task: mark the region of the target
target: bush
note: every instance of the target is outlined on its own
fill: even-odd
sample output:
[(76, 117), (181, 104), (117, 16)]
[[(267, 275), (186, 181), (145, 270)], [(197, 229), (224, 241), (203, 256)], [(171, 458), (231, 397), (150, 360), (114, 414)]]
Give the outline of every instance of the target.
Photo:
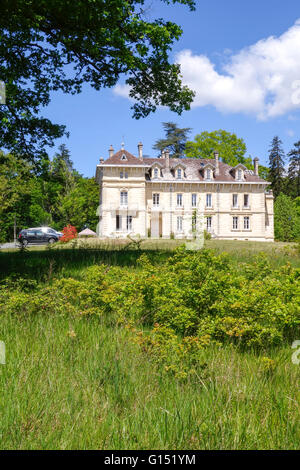
[[(196, 345), (231, 343), (244, 347), (264, 348), (278, 345), (295, 337), (300, 325), (300, 271), (287, 265), (276, 270), (271, 269), (265, 254), (261, 254), (253, 264), (233, 265), (229, 256), (225, 254), (217, 255), (211, 250), (192, 252), (181, 247), (172, 256), (158, 264), (153, 264), (145, 253), (139, 259), (137, 269), (99, 265), (92, 266), (84, 269), (84, 277), (80, 279), (67, 278), (55, 279), (46, 285), (30, 285), (25, 289), (24, 281), (12, 280), (0, 289), (0, 309), (15, 314), (36, 314), (40, 313), (78, 315), (83, 316), (96, 315), (109, 324), (132, 325), (141, 330), (145, 327), (156, 335), (176, 335), (180, 350), (182, 338), (198, 338), (190, 344)], [(159, 330), (152, 330), (155, 325), (159, 325)], [(170, 352), (168, 362), (174, 353)]]
[(75, 238), (77, 238), (77, 231), (75, 227), (69, 224), (62, 230), (63, 235), (60, 239), (61, 242), (65, 243)]

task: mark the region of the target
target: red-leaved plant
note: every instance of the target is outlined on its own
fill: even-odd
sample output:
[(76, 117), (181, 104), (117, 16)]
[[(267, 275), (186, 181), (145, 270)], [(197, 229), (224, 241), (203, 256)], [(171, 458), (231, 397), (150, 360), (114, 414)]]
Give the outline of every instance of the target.
[(62, 231), (63, 235), (60, 239), (60, 241), (64, 243), (69, 241), (75, 238), (77, 238), (77, 231), (75, 227), (69, 224), (65, 227), (64, 227)]

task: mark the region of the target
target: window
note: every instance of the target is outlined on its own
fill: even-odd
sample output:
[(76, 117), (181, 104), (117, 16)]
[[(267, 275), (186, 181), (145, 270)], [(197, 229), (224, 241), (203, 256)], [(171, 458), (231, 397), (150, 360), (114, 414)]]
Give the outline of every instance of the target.
[(237, 174), (237, 178), (238, 180), (242, 180), (242, 171), (243, 170), (239, 169)]
[(153, 206), (159, 206), (159, 198), (160, 194), (158, 193), (153, 193)]
[(207, 169), (206, 174), (206, 179), (210, 180), (211, 178), (211, 170), (209, 169)]
[(212, 195), (210, 194), (206, 194), (206, 207), (211, 208), (212, 206)]
[(120, 179), (123, 179), (123, 171), (121, 171), (120, 174)]
[(210, 232), (212, 227), (212, 217), (210, 216), (206, 218), (206, 228), (208, 232)]
[(177, 197), (177, 205), (178, 207), (182, 207), (182, 194), (179, 194), (178, 192)]
[(126, 191), (121, 191), (120, 196), (120, 204), (123, 205), (127, 205), (128, 203), (128, 192)]
[(159, 174), (158, 172), (158, 168), (154, 168), (154, 178), (158, 178)]
[(237, 230), (238, 228), (238, 217), (233, 217), (233, 224), (232, 226), (233, 230)]
[(119, 231), (122, 229), (122, 217), (120, 215), (116, 215), (116, 230)]
[(179, 169), (177, 171), (177, 179), (182, 179), (182, 171), (183, 170)]
[(192, 196), (192, 207), (196, 207), (197, 203), (197, 194), (193, 193)]
[(131, 231), (132, 229), (132, 216), (127, 216), (126, 221), (126, 227), (127, 231)]
[(249, 196), (248, 194), (244, 194), (244, 207), (249, 207)]
[(124, 153), (121, 158), (121, 160), (127, 160), (126, 156)]
[(125, 179), (128, 179), (128, 174), (129, 173), (125, 172)]
[(250, 228), (250, 219), (247, 215), (247, 217), (244, 217), (244, 230), (249, 230)]
[(238, 208), (238, 194), (233, 194), (232, 197), (232, 206), (236, 208), (237, 206)]
[(184, 217), (180, 216), (178, 217), (177, 218), (177, 231), (181, 232), (183, 229), (183, 218)]

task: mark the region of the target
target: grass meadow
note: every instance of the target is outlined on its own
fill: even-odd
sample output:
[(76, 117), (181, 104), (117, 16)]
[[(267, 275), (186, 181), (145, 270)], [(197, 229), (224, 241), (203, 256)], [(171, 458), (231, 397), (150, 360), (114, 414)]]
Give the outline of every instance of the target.
[[(13, 311), (4, 309), (1, 313), (0, 338), (6, 344), (6, 364), (0, 364), (1, 407), (0, 449), (255, 449), (299, 449), (300, 436), (299, 419), (299, 389), (300, 365), (292, 364), (292, 351), (290, 341), (273, 347), (243, 350), (232, 344), (212, 344), (200, 351), (201, 359), (206, 365), (205, 373), (182, 380), (167, 372), (163, 364), (157, 362), (138, 344), (134, 330), (121, 324), (109, 322), (104, 316), (71, 314), (63, 309), (51, 314), (40, 311)], [(36, 281), (35, 289), (52, 284), (53, 280), (69, 277), (84, 281), (89, 267), (101, 263), (134, 272), (140, 269), (137, 260), (145, 251), (157, 266), (169, 257), (179, 241), (145, 243), (137, 249), (116, 245), (91, 245), (50, 249), (34, 248), (24, 252), (9, 250), (0, 252), (1, 282), (18, 282), (19, 278)], [(288, 263), (297, 268), (300, 264), (299, 254), (292, 244), (267, 244), (263, 243), (206, 241), (206, 246), (218, 252), (228, 251), (233, 264), (252, 263), (258, 252), (264, 251), (275, 269)], [(150, 326), (142, 326), (146, 334)]]

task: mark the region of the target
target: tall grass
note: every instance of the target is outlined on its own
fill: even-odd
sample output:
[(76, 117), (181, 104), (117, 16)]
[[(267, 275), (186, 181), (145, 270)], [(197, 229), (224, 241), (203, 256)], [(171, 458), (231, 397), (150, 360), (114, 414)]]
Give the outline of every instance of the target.
[(260, 357), (251, 352), (242, 353), (230, 347), (214, 347), (202, 352), (208, 365), (207, 376), (194, 382), (181, 382), (151, 362), (132, 340), (131, 332), (123, 328), (108, 328), (96, 318), (69, 318), (63, 315), (52, 317), (40, 315), (28, 318), (3, 315), (0, 326), (0, 338), (5, 341), (7, 350), (6, 365), (0, 365), (1, 449), (295, 449), (299, 448), (299, 366), (292, 364), (290, 346), (270, 353), (276, 363), (274, 370), (266, 370)]
[[(0, 250), (0, 280), (10, 276), (27, 276), (41, 280), (48, 279), (49, 270), (57, 276), (76, 275), (85, 267), (100, 263), (131, 267), (136, 269), (137, 261), (142, 254), (146, 253), (153, 263), (158, 264), (166, 260), (178, 246), (184, 244), (184, 240), (145, 240), (138, 250), (131, 245), (125, 240), (113, 240), (104, 242), (93, 240), (89, 241), (82, 241), (77, 244), (59, 245), (53, 248), (46, 247), (31, 247), (24, 252), (17, 250)], [(204, 247), (214, 249), (217, 253), (226, 252), (230, 254), (233, 263), (252, 262), (256, 255), (261, 252), (265, 252), (272, 266), (276, 268), (289, 262), (294, 267), (300, 266), (300, 256), (293, 243), (277, 243), (234, 241), (207, 240)]]

